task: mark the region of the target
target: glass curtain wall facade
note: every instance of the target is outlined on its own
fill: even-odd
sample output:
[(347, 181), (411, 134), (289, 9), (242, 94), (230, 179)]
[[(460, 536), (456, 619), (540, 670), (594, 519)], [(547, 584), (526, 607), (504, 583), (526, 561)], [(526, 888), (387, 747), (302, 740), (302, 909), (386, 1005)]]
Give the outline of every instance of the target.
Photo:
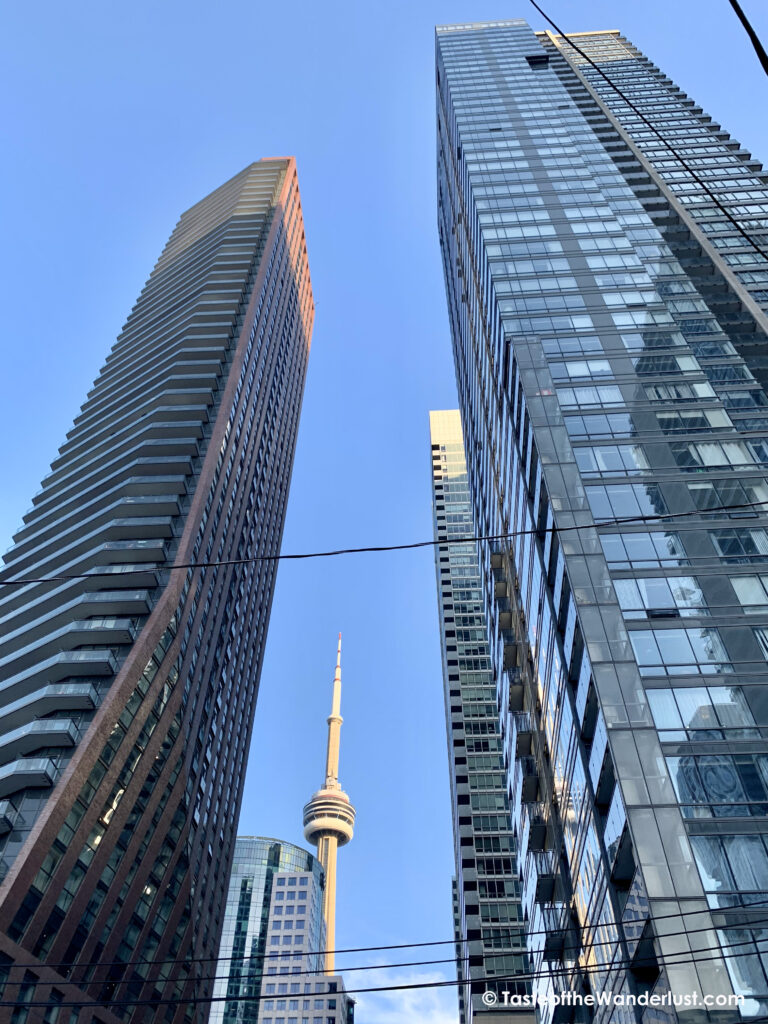
[[(698, 239), (706, 242), (720, 272), (739, 287), (739, 300), (751, 311), (768, 312), (768, 184), (761, 163), (747, 152), (618, 31), (576, 33), (571, 37), (585, 56), (580, 55), (564, 38), (547, 33), (537, 34), (549, 52), (561, 52), (604, 109), (626, 133), (643, 165), (649, 165), (682, 208), (684, 225)], [(732, 302), (719, 308), (718, 318), (737, 322), (742, 327), (736, 343), (740, 353), (747, 359), (761, 382), (765, 383), (767, 358), (751, 328), (750, 316), (741, 316), (738, 304)], [(703, 272), (695, 283), (699, 287), (711, 284)], [(696, 313), (694, 307), (678, 311)]]
[[(318, 972), (322, 964), (318, 951), (324, 948), (325, 939), (322, 906), (324, 877), (321, 865), (310, 853), (289, 843), (262, 837), (237, 837), (225, 912), (214, 996), (210, 1017), (211, 1024), (232, 1024), (258, 1021), (263, 976), (272, 968), (277, 973), (282, 952), (273, 948), (281, 942), (272, 943), (275, 915), (290, 924), (289, 943), (292, 949), (284, 954), (286, 960), (293, 962), (294, 956), (306, 971)], [(291, 904), (286, 899), (289, 879), (293, 879)], [(232, 1002), (223, 1002), (224, 997), (235, 997)]]
[[(438, 217), (471, 494), (478, 533), (511, 536), (483, 549), (483, 578), (494, 646), (506, 669), (499, 691), (506, 728), (514, 736), (519, 710), (532, 715), (531, 751), (508, 765), (529, 949), (539, 995), (597, 996), (605, 1006), (541, 1009), (542, 1021), (727, 1022), (768, 1012), (765, 921), (768, 898), (768, 621), (762, 569), (768, 556), (765, 391), (766, 324), (758, 291), (765, 259), (730, 228), (709, 232), (715, 214), (673, 166), (668, 145), (657, 150), (598, 76), (566, 55), (567, 45), (516, 21), (440, 27), (437, 31)], [(711, 186), (760, 201), (766, 179), (757, 164), (635, 51), (603, 66), (633, 87), (655, 120), (691, 117), (671, 145), (686, 141), (704, 169), (728, 167)], [(699, 998), (699, 1006), (618, 1007), (617, 1000), (641, 996)], [(547, 820), (542, 848), (528, 824), (533, 805)], [(614, 33), (599, 33), (589, 45), (613, 47)], [(731, 208), (752, 233), (752, 214)]]
[(322, 974), (325, 939), (323, 904), (325, 877), (321, 864), (312, 854), (289, 843), (261, 837), (241, 837), (237, 838), (209, 1024), (353, 1024), (355, 1003), (345, 993), (341, 977)]
[(16, 1024), (41, 1003), (80, 1006), (78, 1020), (205, 1020), (213, 972), (200, 969), (217, 951), (275, 574), (274, 560), (172, 570), (172, 564), (223, 562), (279, 553), (313, 321), (313, 304), (295, 162), (283, 158), (254, 163), (182, 215), (5, 558), (4, 578), (31, 580), (2, 590), (0, 656), (0, 867), (0, 965), (4, 1000), (19, 1003)]
[[(451, 410), (430, 412), (434, 525), (435, 539), (442, 542), (435, 549), (456, 873), (453, 892), (460, 1024), (480, 1020), (489, 1012), (481, 997), (488, 990), (495, 991), (501, 1003), (503, 990), (527, 995), (531, 987), (524, 982), (514, 983), (514, 974), (525, 972), (527, 964), (516, 856), (506, 778), (504, 740), (499, 720), (495, 667), (492, 663), (477, 545), (454, 540), (475, 535), (459, 411)], [(524, 747), (526, 730), (521, 722), (516, 742)]]

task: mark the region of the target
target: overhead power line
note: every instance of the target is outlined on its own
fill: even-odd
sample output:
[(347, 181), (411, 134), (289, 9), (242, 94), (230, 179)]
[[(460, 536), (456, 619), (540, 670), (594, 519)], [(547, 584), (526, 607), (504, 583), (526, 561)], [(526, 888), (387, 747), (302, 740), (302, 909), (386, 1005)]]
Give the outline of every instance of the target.
[[(572, 973), (577, 970), (586, 975), (600, 973), (609, 974), (619, 970), (648, 966), (658, 961), (654, 958), (621, 959), (607, 964), (583, 964), (551, 970), (547, 969), (504, 976), (490, 975), (464, 979), (451, 979), (432, 982), (416, 982), (385, 986), (375, 986), (345, 989), (347, 994), (352, 995), (375, 992), (389, 992), (464, 986), (470, 984), (474, 986), (483, 983), (494, 986), (534, 981)], [(209, 1004), (249, 1002), (262, 996), (246, 995), (202, 996), (198, 995), (149, 998), (122, 998), (105, 1001), (58, 1001), (55, 1006), (85, 1008), (111, 1006), (169, 1005), (195, 1003)], [(691, 955), (674, 954), (659, 961), (660, 966), (674, 966), (695, 965), (716, 960), (727, 960), (756, 955), (752, 950), (736, 953), (727, 952), (720, 946), (702, 947)], [(28, 1007), (47, 1007), (51, 1005), (51, 1000), (27, 1000), (23, 1004)], [(753, 943), (752, 939), (730, 944), (728, 950)], [(0, 1000), (0, 1007), (19, 1006), (18, 1002), (11, 1000)], [(291, 975), (274, 975), (276, 981), (290, 981)], [(757, 1024), (760, 1018), (750, 1018), (750, 1024)], [(700, 954), (714, 952), (714, 956), (704, 956)]]
[[(398, 969), (404, 967), (417, 967), (432, 966), (440, 964), (466, 962), (471, 958), (469, 953), (448, 958), (396, 963), (345, 966), (336, 972), (342, 974), (369, 970), (373, 971)], [(588, 956), (598, 949), (618, 946), (621, 940), (617, 938), (612, 940), (593, 941), (586, 943), (573, 943), (572, 949), (574, 960)], [(296, 970), (286, 969), (284, 973), (269, 973), (257, 968), (260, 972), (258, 977), (265, 982), (280, 982), (288, 979), (317, 975), (318, 971), (300, 969)], [(669, 939), (710, 932), (714, 930), (712, 924), (705, 927), (678, 931), (665, 932), (657, 938)], [(213, 974), (198, 975), (194, 979), (198, 982), (211, 982), (231, 979), (231, 974), (218, 972)], [(247, 981), (249, 969), (254, 974), (254, 968), (248, 964), (250, 957), (243, 957), (229, 967), (243, 965), (243, 974), (240, 980)], [(544, 976), (570, 972), (572, 968), (565, 966), (561, 968), (550, 968), (528, 973)], [(124, 984), (125, 979), (116, 979), (107, 977), (102, 979), (92, 978), (87, 984), (104, 983), (114, 981), (116, 985)], [(519, 950), (512, 951), (506, 948), (501, 955), (516, 955), (522, 957), (530, 955), (528, 950), (523, 947)], [(768, 925), (768, 917), (759, 917), (749, 922), (750, 927), (763, 927)], [(645, 961), (641, 958), (630, 962), (641, 967)], [(703, 952), (714, 951), (721, 947), (703, 947)], [(523, 942), (527, 933), (521, 927), (520, 933)], [(745, 940), (745, 942), (732, 944), (736, 946), (748, 943), (752, 940)], [(592, 964), (595, 970), (603, 969), (600, 965)], [(290, 954), (304, 957), (314, 954)], [(545, 931), (527, 934), (548, 934)], [(486, 956), (494, 954), (490, 952), (481, 955)], [(653, 962), (655, 956), (647, 958)], [(78, 964), (74, 967), (83, 967), (87, 966)], [(682, 914), (672, 916), (682, 917)], [(465, 943), (469, 940), (461, 940)]]
[(745, 240), (768, 262), (768, 253), (757, 243), (723, 204), (717, 196), (689, 163), (680, 155), (665, 136), (657, 129), (653, 123), (611, 79), (594, 60), (573, 41), (544, 11), (536, 0), (529, 0), (543, 18), (551, 25), (555, 32), (569, 44), (585, 61), (591, 65), (616, 93), (667, 148), (680, 164), (702, 188), (717, 208), (728, 220)]
[[(137, 963), (143, 966), (157, 966), (181, 964), (191, 965), (228, 964), (250, 970), (252, 961), (275, 959), (286, 968), (285, 973), (267, 973), (261, 968), (261, 977), (279, 980), (316, 974), (320, 972), (307, 970), (288, 970), (289, 961), (294, 957), (324, 956), (328, 951), (323, 949), (298, 953), (285, 951), (237, 956), (201, 958), (187, 957), (164, 960), (142, 960)], [(469, 959), (469, 954), (441, 959), (394, 963), (345, 966), (339, 969), (338, 973), (367, 970), (385, 970), (407, 967), (463, 962)], [(334, 950), (334, 954), (413, 948), (448, 944), (465, 945), (474, 940), (454, 938), (435, 942), (349, 948), (345, 950)], [(97, 961), (60, 964), (43, 962), (49, 968), (65, 967), (69, 970), (80, 970), (128, 966), (125, 961)], [(686, 920), (693, 916), (713, 913), (709, 907), (700, 910), (661, 915), (646, 920), (652, 924), (665, 920), (682, 918)], [(666, 939), (705, 933), (713, 931), (713, 925), (663, 933), (656, 937)], [(579, 956), (583, 956), (599, 948), (617, 945), (618, 939), (578, 943)], [(552, 929), (526, 930), (523, 926), (509, 924), (510, 931), (519, 931), (522, 938), (551, 934)], [(762, 927), (768, 924), (768, 917), (758, 917), (739, 927)], [(10, 965), (17, 969), (39, 969), (42, 962), (26, 963), (17, 961)], [(196, 976), (196, 981), (214, 981), (228, 976), (220, 974)], [(603, 924), (617, 927), (639, 922), (619, 922), (614, 920)], [(766, 906), (768, 898), (749, 904), (750, 908)], [(549, 969), (538, 973), (543, 975), (557, 973), (559, 969)], [(122, 980), (107, 978), (101, 982), (113, 981), (122, 985)], [(706, 952), (721, 947), (703, 947), (701, 951)], [(519, 955), (528, 955), (528, 950), (521, 948)], [(574, 924), (574, 936), (581, 930)], [(594, 965), (594, 969), (604, 969), (599, 965)], [(562, 968), (566, 973), (571, 968)], [(89, 979), (89, 984), (98, 979)]]
[(660, 513), (596, 520), (591, 524), (583, 524), (571, 526), (555, 526), (538, 529), (521, 530), (507, 533), (453, 538), (441, 537), (434, 539), (401, 544), (365, 546), (297, 553), (257, 555), (234, 559), (176, 563), (170, 564), (146, 563), (118, 574), (108, 570), (37, 577), (7, 577), (0, 580), (0, 586), (17, 586), (106, 577), (114, 579), (116, 575), (122, 577), (150, 572), (171, 571), (250, 564), (266, 561), (284, 561), (334, 557), (351, 554), (374, 553), (420, 549), (451, 544), (514, 540), (522, 536), (556, 534), (579, 530), (616, 526), (659, 523), (697, 516), (707, 516), (720, 512), (757, 511), (757, 506), (768, 505), (768, 498), (760, 501), (723, 505), (672, 513)]
[(729, 0), (730, 4), (743, 26), (748, 35), (759, 60), (764, 71), (768, 76), (768, 55), (750, 21), (737, 0)]

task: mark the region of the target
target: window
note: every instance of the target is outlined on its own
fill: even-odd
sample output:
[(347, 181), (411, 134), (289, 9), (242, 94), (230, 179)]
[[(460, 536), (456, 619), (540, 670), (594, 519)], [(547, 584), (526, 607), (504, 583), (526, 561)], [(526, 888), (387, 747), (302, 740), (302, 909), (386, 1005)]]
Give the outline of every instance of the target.
[(718, 932), (726, 952), (725, 961), (735, 993), (744, 995), (746, 999), (755, 998), (757, 993), (768, 993), (768, 984), (765, 979), (768, 968), (768, 929), (751, 927), (749, 928), (726, 928)]
[(603, 347), (599, 337), (591, 335), (582, 335), (559, 339), (555, 338), (544, 338), (541, 342), (542, 348), (545, 354), (550, 357), (565, 356), (603, 354)]
[(659, 302), (659, 297), (655, 291), (651, 289), (642, 291), (634, 289), (624, 289), (620, 291), (606, 291), (602, 293), (604, 301), (608, 307), (615, 307), (641, 305), (648, 303)]
[(560, 403), (564, 408), (573, 407), (624, 405), (624, 399), (618, 386), (605, 385), (593, 387), (567, 387), (559, 388), (557, 392)]
[(691, 443), (679, 443), (670, 445), (673, 456), (680, 468), (696, 470), (701, 468), (712, 467), (755, 464), (755, 458), (744, 442), (702, 442)]
[(730, 390), (720, 389), (720, 397), (726, 409), (749, 409), (768, 406), (768, 397), (763, 390), (752, 391), (738, 390)]
[(762, 628), (755, 628), (753, 631), (757, 639), (763, 654), (767, 661), (768, 659), (768, 629)]
[(680, 332), (668, 330), (645, 330), (640, 333), (622, 333), (620, 337), (626, 349), (630, 351), (664, 349), (686, 345), (686, 340)]
[(707, 615), (706, 602), (697, 581), (691, 576), (679, 577), (640, 577), (633, 579), (614, 579), (614, 586), (624, 619), (692, 616)]
[(695, 629), (632, 630), (629, 635), (641, 675), (645, 676), (698, 674), (734, 671), (717, 630), (710, 628)]
[(754, 718), (742, 688), (737, 686), (723, 687), (696, 687), (661, 689), (647, 689), (646, 694), (660, 738), (663, 742), (705, 739), (743, 738), (760, 737)]
[(672, 780), (684, 817), (761, 817), (768, 814), (768, 789), (765, 782), (768, 777), (768, 754), (731, 754), (697, 755), (666, 757)]
[(706, 891), (711, 893), (745, 891), (764, 891), (768, 882), (768, 853), (760, 836), (691, 836), (691, 842), (699, 871)]
[[(612, 569), (624, 568), (638, 569), (688, 565), (688, 561), (680, 537), (677, 533), (660, 532), (637, 532), (601, 534), (600, 538), (605, 558)], [(768, 558), (768, 538), (766, 538), (766, 550)]]
[(615, 313), (611, 314), (613, 321), (618, 328), (637, 327), (651, 326), (661, 324), (674, 324), (672, 317), (666, 310), (649, 310), (645, 309), (640, 311), (628, 311)]
[(762, 612), (768, 605), (768, 575), (746, 575), (744, 576), (731, 576), (731, 582), (741, 605), (746, 612)]
[(764, 529), (739, 528), (710, 531), (709, 535), (715, 548), (724, 562), (737, 563), (762, 562), (768, 560), (768, 535)]
[(606, 445), (590, 447), (578, 447), (574, 451), (577, 464), (582, 474), (617, 475), (623, 476), (638, 473), (648, 469), (649, 465), (641, 446), (637, 445)]
[(690, 384), (682, 382), (678, 383), (650, 384), (643, 387), (649, 402), (671, 402), (692, 401), (716, 397), (715, 393), (710, 384), (705, 382)]
[(661, 431), (666, 434), (681, 433), (708, 432), (713, 428), (728, 427), (732, 425), (730, 419), (725, 412), (718, 410), (682, 410), (684, 411), (657, 412), (656, 415)]
[(609, 360), (588, 359), (584, 360), (550, 363), (550, 370), (553, 380), (584, 377), (592, 379), (601, 376), (612, 376), (613, 372)]
[(727, 515), (732, 508), (735, 514), (754, 516), (762, 503), (768, 503), (768, 484), (762, 479), (738, 481), (732, 479), (703, 482), (694, 482), (687, 485), (690, 494), (696, 508), (702, 511), (711, 510), (722, 510), (722, 515)]
[(628, 413), (611, 413), (588, 416), (566, 416), (564, 420), (566, 428), (570, 437), (575, 438), (587, 437), (594, 438), (603, 437), (614, 438), (624, 436), (631, 436), (634, 432), (632, 420)]
[(668, 510), (658, 486), (654, 484), (643, 485), (635, 484), (610, 484), (601, 486), (589, 486), (585, 488), (592, 512), (596, 519), (632, 518), (665, 514)]

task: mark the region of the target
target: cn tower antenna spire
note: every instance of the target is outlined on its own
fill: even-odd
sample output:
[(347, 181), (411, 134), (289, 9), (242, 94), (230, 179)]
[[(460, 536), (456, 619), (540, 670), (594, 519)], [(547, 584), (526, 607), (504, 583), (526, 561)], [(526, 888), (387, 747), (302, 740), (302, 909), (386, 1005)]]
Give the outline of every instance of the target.
[(339, 776), (340, 733), (343, 720), (340, 713), (341, 699), (341, 632), (338, 638), (336, 666), (334, 676), (331, 714), (327, 717), (328, 733), (325, 781), (322, 789), (315, 793), (310, 801), (304, 808), (304, 833), (307, 841), (317, 846), (319, 859), (325, 871), (325, 884), (323, 908), (326, 929), (325, 948), (325, 974), (334, 974), (336, 879), (338, 847), (347, 844), (352, 838), (356, 812), (347, 795), (341, 788)]
[(332, 709), (328, 720), (328, 739), (326, 765), (326, 774), (325, 789), (340, 789), (339, 775), (340, 733), (343, 720), (340, 713), (341, 697), (341, 633), (339, 633), (338, 640), (336, 667), (333, 684)]

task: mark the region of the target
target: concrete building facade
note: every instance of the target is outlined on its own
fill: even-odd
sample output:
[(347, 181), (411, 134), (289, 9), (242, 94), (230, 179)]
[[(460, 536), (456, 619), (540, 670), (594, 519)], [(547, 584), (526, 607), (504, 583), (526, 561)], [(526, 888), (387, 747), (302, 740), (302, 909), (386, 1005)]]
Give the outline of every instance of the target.
[[(504, 991), (522, 996), (531, 992), (529, 981), (515, 981), (515, 974), (525, 975), (528, 966), (515, 841), (511, 818), (505, 766), (516, 754), (505, 749), (497, 701), (497, 679), (500, 667), (493, 664), (477, 544), (465, 539), (475, 534), (459, 410), (430, 411), (430, 431), (434, 521), (437, 588), (442, 653), (448, 758), (456, 870), (453, 891), (460, 1024), (499, 1018), (499, 1009), (487, 1007), (482, 995), (492, 991), (502, 1003)], [(535, 1021), (533, 1013), (515, 1018), (521, 1024)], [(517, 731), (517, 744), (525, 744), (523, 727)]]

